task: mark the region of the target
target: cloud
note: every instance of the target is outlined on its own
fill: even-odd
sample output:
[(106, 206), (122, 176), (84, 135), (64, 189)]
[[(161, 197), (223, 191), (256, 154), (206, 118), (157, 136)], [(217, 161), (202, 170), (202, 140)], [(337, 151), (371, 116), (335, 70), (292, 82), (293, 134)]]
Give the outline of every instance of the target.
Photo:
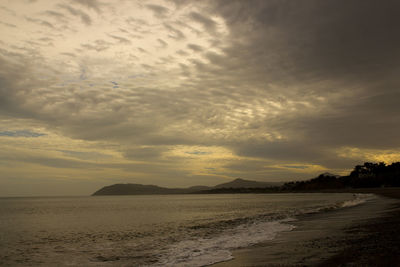
[(101, 12), (101, 6), (105, 5), (104, 4), (97, 0), (72, 0), (71, 2), (75, 4), (77, 4), (86, 7), (90, 9), (92, 9), (99, 13)]
[(83, 151), (64, 150), (59, 150), (57, 151), (61, 152), (66, 155), (71, 157), (83, 160), (91, 160), (108, 159), (112, 157), (112, 156), (106, 154), (95, 152), (89, 151), (91, 152)]
[[(279, 51), (281, 62), (289, 61), (288, 70), (291, 74), (302, 75), (302, 78), (319, 76), (332, 78), (349, 77), (362, 79), (362, 73), (369, 72), (385, 73), (380, 67), (391, 69), (398, 57), (393, 58), (388, 51), (395, 51), (399, 49), (395, 45), (400, 41), (391, 25), (399, 25), (399, 20), (394, 14), (394, 10), (400, 5), (394, 1), (389, 1), (377, 7), (373, 1), (351, 1), (343, 5), (335, 1), (326, 1), (322, 2), (309, 0), (304, 3), (272, 1), (254, 1), (252, 6), (235, 0), (231, 5), (227, 5), (222, 1), (217, 3), (217, 8), (230, 24), (234, 35), (239, 39), (241, 35), (253, 39), (247, 43), (258, 51), (264, 50), (260, 44), (268, 45), (270, 51)], [(250, 34), (244, 35), (246, 30), (257, 32), (256, 36)], [(260, 58), (265, 59), (266, 54)], [(282, 51), (287, 51), (286, 56)]]
[(57, 157), (37, 156), (32, 155), (26, 156), (10, 157), (0, 155), (0, 160), (5, 161), (20, 162), (30, 164), (37, 164), (41, 166), (49, 167), (53, 168), (72, 169), (102, 169), (101, 164), (91, 163), (91, 162), (72, 159), (61, 158)]
[(68, 5), (63, 4), (59, 4), (58, 6), (63, 9), (67, 10), (71, 15), (75, 16), (80, 17), (81, 20), (85, 25), (90, 26), (92, 23), (92, 21), (89, 15), (82, 11), (78, 9), (76, 9)]
[(181, 49), (176, 52), (178, 55), (184, 56), (187, 56), (189, 54), (183, 50), (182, 51)]
[(234, 146), (234, 149), (239, 156), (280, 160), (294, 161), (301, 162), (314, 162), (323, 156), (323, 149), (321, 152), (321, 147), (310, 148), (310, 144), (306, 143), (305, 144), (305, 140), (297, 141), (283, 141), (257, 142), (250, 142), (246, 140), (244, 143), (238, 144)]
[(200, 46), (195, 44), (188, 44), (187, 47), (188, 48), (196, 52), (202, 52), (203, 50), (204, 49)]
[(0, 136), (11, 137), (37, 137), (44, 136), (47, 134), (34, 132), (27, 130), (17, 130), (15, 131), (2, 131), (0, 132)]
[(186, 37), (183, 32), (170, 25), (166, 23), (163, 23), (164, 27), (171, 33), (167, 36), (173, 39), (180, 40), (185, 39)]
[(161, 47), (161, 48), (165, 48), (168, 47), (168, 43), (163, 40), (158, 38), (157, 41), (160, 43)]
[(152, 146), (154, 147), (136, 147), (128, 149), (124, 152), (124, 156), (129, 159), (136, 160), (155, 160), (159, 161), (161, 156), (164, 152), (168, 151), (168, 149), (164, 147), (156, 147)]
[(194, 21), (201, 24), (204, 28), (206, 30), (212, 33), (215, 33), (217, 24), (216, 23), (215, 21), (199, 13), (195, 12), (191, 12), (189, 15), (190, 18)]
[[(75, 160), (88, 156), (83, 152), (108, 149), (119, 155), (107, 168), (154, 181), (179, 184), (212, 171), (214, 179), (240, 176), (262, 180), (283, 179), (311, 176), (325, 168), (343, 171), (374, 153), (378, 155), (389, 149), (394, 156), (400, 149), (400, 115), (398, 70), (400, 39), (396, 31), (400, 22), (397, 1), (386, 1), (377, 5), (372, 1), (352, 1), (344, 3), (333, 1), (252, 1), (232, 1), (177, 3), (173, 12), (160, 6), (148, 6), (137, 13), (129, 1), (97, 13), (98, 1), (74, 2), (73, 6), (54, 3), (58, 9), (41, 12), (55, 28), (50, 31), (43, 31), (45, 25), (33, 15), (22, 21), (9, 20), (18, 27), (28, 23), (34, 37), (27, 39), (10, 34), (14, 30), (7, 26), (0, 47), (0, 119), (19, 122), (8, 129), (43, 129), (59, 138), (53, 144), (65, 144), (77, 139), (81, 143), (72, 148), (58, 148), (57, 155), (70, 162), (51, 162), (55, 166), (81, 166)], [(41, 141), (48, 138), (6, 138), (11, 134), (4, 130), (3, 139), (28, 142)], [(215, 147), (228, 151), (224, 153), (204, 154), (206, 147)], [(171, 155), (176, 147), (186, 146), (180, 157)], [(70, 29), (59, 26), (69, 18)], [(204, 30), (201, 35), (194, 30), (199, 24)], [(80, 144), (92, 144), (94, 148), (82, 149)], [(202, 159), (218, 157), (205, 165)], [(142, 39), (132, 39), (133, 34), (140, 34)], [(53, 47), (42, 46), (49, 41), (53, 43)], [(361, 151), (359, 157), (348, 151)], [(164, 19), (161, 24), (152, 14)], [(102, 167), (90, 164), (90, 170)], [(87, 14), (77, 8), (85, 6)], [(90, 27), (77, 27), (82, 22)], [(163, 174), (166, 180), (154, 177)], [(172, 178), (178, 174), (185, 178)], [(199, 161), (188, 164), (194, 158)], [(152, 165), (158, 165), (153, 173)]]
[(126, 44), (131, 44), (131, 41), (130, 40), (120, 36), (112, 35), (108, 34), (110, 35), (107, 35), (114, 39), (118, 41), (119, 43)]
[(212, 152), (204, 151), (189, 151), (185, 152), (186, 154), (193, 155), (208, 155), (212, 154)]
[(112, 44), (109, 42), (102, 40), (95, 40), (93, 43), (81, 44), (81, 47), (85, 48), (89, 50), (94, 50), (98, 52), (100, 52), (106, 50), (110, 48)]
[(153, 12), (153, 13), (155, 17), (166, 17), (168, 15), (169, 11), (169, 9), (165, 7), (158, 5), (150, 4), (145, 5), (145, 7), (149, 9)]
[(297, 165), (290, 165), (286, 166), (282, 166), (286, 168), (301, 169), (307, 169), (308, 167), (309, 166)]
[(63, 14), (59, 12), (51, 10), (46, 10), (48, 11), (43, 12), (44, 15), (55, 18), (56, 19), (59, 21), (65, 22), (66, 18), (67, 17)]
[(25, 19), (30, 22), (36, 23), (36, 24), (45, 26), (53, 29), (55, 28), (53, 24), (47, 21), (39, 19), (35, 19), (27, 17)]
[(142, 53), (147, 54), (148, 52), (148, 51), (140, 47), (136, 48)]
[(71, 57), (76, 57), (76, 54), (68, 52), (65, 52), (60, 54)]
[(3, 25), (8, 26), (6, 27), (16, 28), (17, 26), (13, 24), (0, 21), (0, 24)]

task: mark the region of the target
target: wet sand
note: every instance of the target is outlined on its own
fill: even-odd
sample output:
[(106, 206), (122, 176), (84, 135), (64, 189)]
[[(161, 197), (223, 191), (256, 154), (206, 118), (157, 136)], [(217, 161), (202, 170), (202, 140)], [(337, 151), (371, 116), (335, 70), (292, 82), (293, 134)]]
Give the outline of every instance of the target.
[(220, 263), (213, 265), (218, 267), (237, 266), (400, 266), (400, 188), (397, 189), (386, 189), (354, 190), (358, 193), (364, 192), (377, 194), (379, 198), (361, 205), (323, 213), (303, 216), (298, 221), (292, 222), (296, 227), (293, 231), (280, 233), (274, 240), (246, 248), (238, 249), (233, 252), (234, 260)]

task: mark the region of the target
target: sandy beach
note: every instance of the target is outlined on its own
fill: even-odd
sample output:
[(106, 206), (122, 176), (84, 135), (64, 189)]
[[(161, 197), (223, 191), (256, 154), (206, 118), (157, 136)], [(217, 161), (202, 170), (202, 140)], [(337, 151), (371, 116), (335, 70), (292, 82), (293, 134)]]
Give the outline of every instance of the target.
[(312, 214), (301, 217), (298, 221), (292, 222), (296, 227), (293, 231), (280, 233), (274, 240), (246, 248), (237, 249), (233, 252), (234, 260), (220, 263), (213, 265), (218, 267), (237, 266), (400, 266), (400, 220), (400, 189), (392, 189), (377, 189), (355, 190), (356, 193), (374, 193), (379, 197), (368, 203), (357, 206), (320, 214)]

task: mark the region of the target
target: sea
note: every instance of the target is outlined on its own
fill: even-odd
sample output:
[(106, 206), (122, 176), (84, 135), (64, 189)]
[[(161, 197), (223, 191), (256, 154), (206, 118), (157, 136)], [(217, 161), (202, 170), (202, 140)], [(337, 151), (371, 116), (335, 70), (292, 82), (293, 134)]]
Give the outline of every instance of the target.
[(280, 232), (293, 230), (295, 221), (307, 214), (328, 212), (333, 210), (344, 209), (370, 201), (376, 196), (365, 194), (337, 193), (290, 193), (286, 194), (211, 194), (110, 196), (0, 198), (0, 266), (205, 266), (232, 259), (232, 251), (238, 248), (251, 246), (258, 243), (274, 239)]

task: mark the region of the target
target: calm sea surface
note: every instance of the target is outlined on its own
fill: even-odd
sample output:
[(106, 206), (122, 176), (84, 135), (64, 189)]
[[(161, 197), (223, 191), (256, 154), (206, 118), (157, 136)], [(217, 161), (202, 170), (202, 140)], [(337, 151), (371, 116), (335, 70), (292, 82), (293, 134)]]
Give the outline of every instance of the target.
[(41, 198), (0, 198), (0, 266), (10, 266), (137, 266), (201, 266), (230, 259), (232, 249), (251, 245), (260, 242), (273, 239), (279, 231), (290, 231), (294, 227), (290, 224), (297, 216), (305, 213), (318, 212), (350, 206), (364, 202), (372, 196), (347, 194), (228, 194), (224, 195), (165, 195), (131, 196), (67, 197)]

